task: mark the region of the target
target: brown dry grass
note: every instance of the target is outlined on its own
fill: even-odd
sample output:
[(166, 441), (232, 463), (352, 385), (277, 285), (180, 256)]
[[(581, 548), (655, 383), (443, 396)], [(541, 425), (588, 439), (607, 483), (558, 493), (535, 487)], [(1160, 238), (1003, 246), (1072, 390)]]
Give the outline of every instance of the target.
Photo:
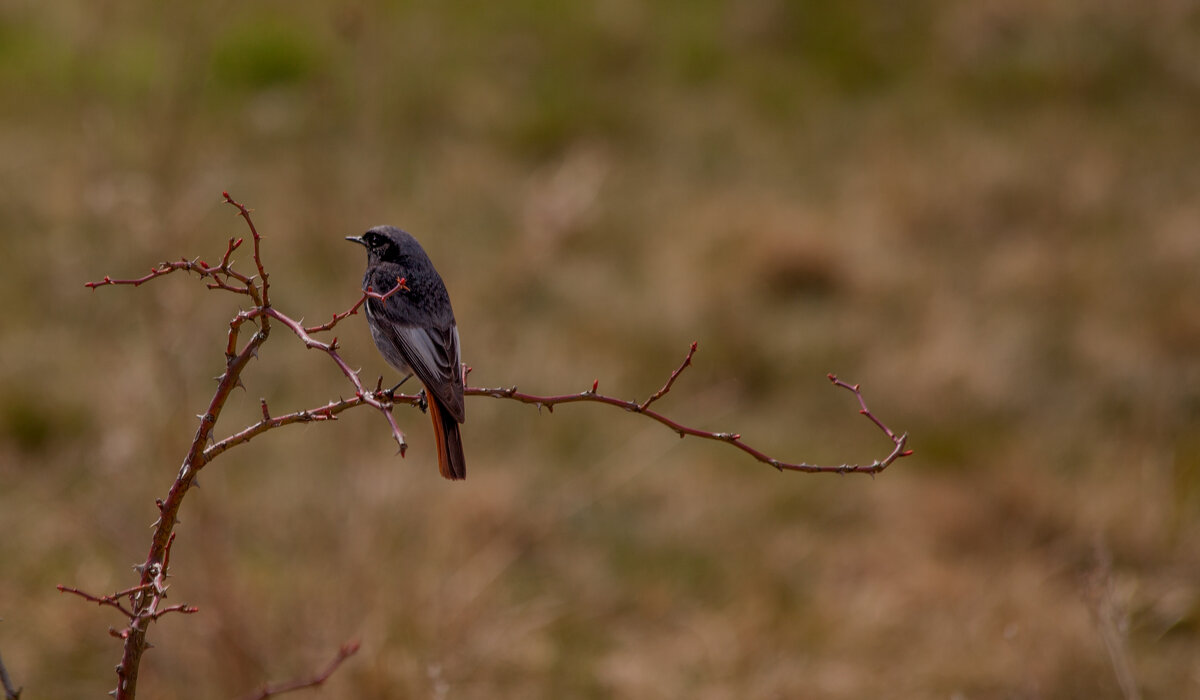
[[(933, 1), (882, 11), (868, 3), (641, 4), (465, 6), (357, 3), (332, 12), (314, 3), (162, 9), (156, 3), (28, 5), (0, 8), (0, 220), (4, 221), (4, 342), (0, 347), (0, 654), (33, 697), (93, 696), (110, 688), (118, 648), (104, 632), (114, 616), (54, 592), (56, 582), (104, 592), (131, 584), (155, 513), (218, 371), (230, 301), (179, 278), (142, 289), (84, 290), (83, 282), (181, 255), (215, 256), (240, 225), (218, 198), (224, 188), (256, 208), (279, 306), (318, 319), (354, 301), (362, 258), (340, 238), (385, 221), (415, 232), (449, 280), (474, 381), (554, 392), (600, 386), (629, 397), (652, 391), (695, 339), (701, 354), (662, 408), (703, 427), (736, 430), (785, 458), (868, 460), (886, 447), (823, 377), (829, 370), (864, 384), (874, 409), (911, 435), (918, 455), (877, 479), (778, 475), (719, 445), (682, 442), (648, 421), (593, 407), (566, 407), (549, 417), (512, 404), (473, 399), (465, 432), (472, 478), (457, 486), (438, 479), (422, 415), (401, 413), (414, 447), (396, 460), (382, 422), (365, 410), (342, 421), (273, 433), (214, 462), (183, 509), (172, 594), (202, 613), (159, 623), (143, 671), (146, 697), (226, 697), (319, 667), (349, 637), (364, 643), (324, 693), (332, 697), (910, 697), (1122, 697), (1095, 609), (1112, 610), (1123, 654), (1147, 698), (1200, 696), (1200, 369), (1199, 16), (1191, 3), (957, 3)], [(279, 334), (247, 374), (248, 390), (219, 433), (253, 419), (261, 395), (277, 410), (314, 404), (347, 389), (330, 366)], [(371, 374), (385, 371), (358, 318), (341, 333), (347, 356)], [(1097, 584), (1098, 553), (1112, 553), (1112, 577)], [(1090, 605), (1111, 584), (1110, 606)]]

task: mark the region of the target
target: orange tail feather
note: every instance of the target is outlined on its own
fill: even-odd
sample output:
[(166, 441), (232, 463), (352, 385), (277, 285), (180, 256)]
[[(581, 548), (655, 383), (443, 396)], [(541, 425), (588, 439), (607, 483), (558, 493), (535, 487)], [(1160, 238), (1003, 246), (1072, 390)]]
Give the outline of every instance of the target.
[(437, 399), (432, 397), (432, 393), (427, 391), (428, 405), (434, 428), (438, 459), (439, 471), (444, 478), (451, 480), (461, 480), (466, 478), (465, 460), (459, 425), (438, 403)]

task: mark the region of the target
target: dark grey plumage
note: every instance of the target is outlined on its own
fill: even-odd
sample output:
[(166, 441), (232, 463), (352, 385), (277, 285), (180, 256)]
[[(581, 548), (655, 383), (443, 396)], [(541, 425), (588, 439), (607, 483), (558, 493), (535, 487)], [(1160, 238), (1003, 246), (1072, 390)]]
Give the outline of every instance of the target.
[(440, 276), (419, 243), (409, 234), (391, 226), (377, 226), (360, 237), (346, 237), (367, 247), (368, 263), (362, 286), (383, 295), (396, 287), (398, 280), (403, 279), (406, 287), (382, 301), (371, 297), (365, 305), (368, 321), (375, 344), (388, 362), (403, 374), (413, 373), (424, 386), (437, 440), (439, 469), (447, 479), (465, 479), (465, 466), (459, 424), (465, 421), (462, 369), (458, 333), (448, 293)]

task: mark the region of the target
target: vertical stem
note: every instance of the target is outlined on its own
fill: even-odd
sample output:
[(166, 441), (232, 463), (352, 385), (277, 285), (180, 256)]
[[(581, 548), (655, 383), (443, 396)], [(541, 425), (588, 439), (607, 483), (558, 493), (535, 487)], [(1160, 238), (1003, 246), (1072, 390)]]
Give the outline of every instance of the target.
[[(178, 474), (161, 506), (146, 561), (141, 567), (141, 585), (152, 584), (157, 575), (162, 575), (169, 543), (178, 520), (178, 513), (184, 497), (193, 484), (198, 472), (207, 462), (204, 452), (218, 418), (231, 392), (240, 382), (240, 374), (269, 334), (269, 328), (264, 324), (229, 363), (226, 371), (222, 376), (205, 414), (201, 415), (199, 426)], [(134, 612), (124, 644), (121, 662), (117, 667), (118, 683), (115, 696), (119, 700), (131, 700), (135, 699), (141, 659), (146, 647), (146, 633), (159, 598), (150, 591), (142, 591), (134, 596)]]

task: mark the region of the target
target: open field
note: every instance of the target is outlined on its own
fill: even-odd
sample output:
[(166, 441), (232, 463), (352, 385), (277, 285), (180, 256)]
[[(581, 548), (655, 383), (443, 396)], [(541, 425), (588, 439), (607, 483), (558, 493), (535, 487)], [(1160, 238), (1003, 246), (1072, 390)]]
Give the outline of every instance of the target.
[[(143, 698), (228, 698), (320, 668), (347, 639), (363, 643), (320, 697), (511, 698), (1051, 698), (1200, 698), (1200, 6), (1186, 2), (919, 2), (881, 9), (871, 2), (497, 3), (226, 3), (175, 6), (129, 3), (0, 3), (0, 205), (4, 339), (0, 357), (0, 656), (28, 698), (99, 697), (115, 683), (120, 616), (56, 592), (55, 583), (101, 592), (132, 586), (156, 514), (220, 372), (233, 299), (179, 275), (139, 288), (84, 289), (87, 280), (141, 274), (164, 258), (217, 257), (244, 228), (219, 195), (223, 189), (255, 209), (277, 307), (319, 321), (356, 301), (364, 256), (341, 238), (390, 222), (418, 236), (450, 286), (472, 384), (563, 394), (592, 386), (628, 398), (649, 396), (698, 340), (695, 363), (658, 407), (697, 428), (734, 431), (784, 460), (871, 461), (890, 447), (824, 374), (861, 382), (873, 411), (909, 435), (916, 454), (878, 477), (779, 474), (725, 445), (684, 439), (640, 417), (586, 404), (546, 412), (495, 399), (469, 398), (464, 430), (470, 479), (454, 485), (438, 477), (426, 415), (397, 410), (412, 447), (401, 461), (380, 417), (368, 410), (267, 434), (213, 462), (184, 506), (172, 561), (172, 601), (198, 605), (199, 614), (161, 619), (142, 667)], [(278, 412), (317, 405), (349, 390), (330, 362), (276, 330), (216, 430), (224, 436), (257, 419), (261, 396)], [(358, 316), (337, 329), (345, 357), (368, 377), (392, 377)]]

